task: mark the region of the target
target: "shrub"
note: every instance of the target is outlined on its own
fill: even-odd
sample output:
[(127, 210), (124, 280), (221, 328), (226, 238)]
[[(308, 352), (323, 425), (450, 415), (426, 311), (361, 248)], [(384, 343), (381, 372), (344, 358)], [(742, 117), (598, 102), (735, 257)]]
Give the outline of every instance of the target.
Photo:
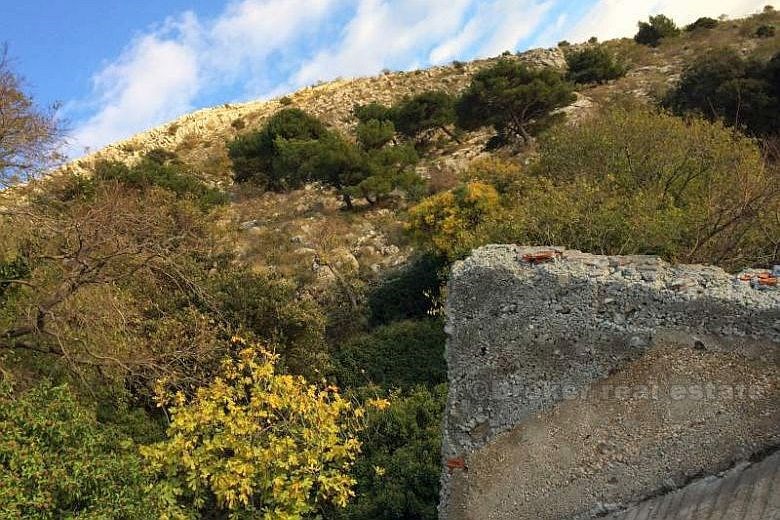
[(566, 54), (566, 59), (568, 67), (567, 80), (577, 83), (601, 83), (618, 78), (625, 75), (626, 71), (625, 67), (618, 63), (613, 55), (602, 46), (585, 48), (577, 51), (573, 51)]
[(177, 160), (175, 154), (162, 150), (152, 150), (137, 164), (130, 166), (118, 161), (98, 161), (94, 168), (94, 177), (99, 181), (117, 181), (131, 188), (142, 191), (155, 187), (161, 188), (173, 193), (179, 198), (189, 198), (194, 200), (203, 210), (229, 202), (227, 194), (209, 186), (198, 179)]
[(426, 317), (433, 306), (434, 301), (438, 298), (443, 280), (442, 271), (446, 264), (445, 259), (429, 254), (424, 254), (410, 261), (398, 269), (388, 273), (368, 295), (368, 306), (370, 310), (370, 324), (375, 326), (406, 319), (417, 319)]
[(355, 465), (353, 473), (357, 481), (355, 488), (356, 497), (346, 508), (324, 517), (339, 520), (358, 520), (375, 519), (398, 520), (436, 520), (439, 495), (439, 481), (441, 474), (441, 424), (447, 391), (444, 384), (431, 389), (418, 388), (406, 394), (397, 394), (392, 397), (390, 406), (382, 410), (369, 411), (365, 428), (361, 433), (362, 455)]
[(170, 421), (167, 440), (143, 448), (142, 453), (163, 481), (157, 491), (161, 500), (201, 509), (211, 504), (235, 517), (243, 515), (268, 519), (304, 517), (326, 502), (344, 507), (352, 493), (354, 481), (347, 473), (360, 450), (360, 444), (355, 435), (362, 410), (356, 409), (332, 387), (320, 389), (310, 385), (301, 377), (275, 374), (275, 357), (263, 349), (247, 346), (234, 339), (235, 347), (240, 349), (236, 357), (224, 360), (221, 376), (188, 399), (182, 394), (159, 396), (160, 404), (169, 407)]
[(776, 29), (774, 25), (769, 25), (765, 24), (759, 26), (754, 33), (756, 37), (761, 38), (770, 38), (774, 37), (776, 33)]
[(700, 30), (712, 29), (718, 26), (718, 20), (708, 17), (700, 17), (694, 22), (686, 26), (685, 29), (686, 32), (690, 32)]
[(565, 40), (562, 40), (558, 42), (557, 46), (560, 47), (568, 47), (571, 45), (569, 41)]
[(370, 383), (379, 385), (385, 388), (398, 388), (407, 389), (417, 385), (435, 385), (446, 381), (446, 366), (444, 360), (444, 346), (445, 338), (442, 321), (433, 319), (425, 319), (417, 321), (411, 320), (392, 323), (378, 328), (370, 333), (356, 337), (333, 352), (334, 375), (341, 386), (355, 388)]
[(533, 170), (536, 186), (527, 185), (518, 192), (514, 207), (515, 220), (520, 223), (519, 233), (505, 238), (524, 243), (553, 243), (605, 254), (630, 253), (657, 254), (671, 260), (693, 263), (714, 263), (729, 268), (769, 261), (777, 254), (780, 201), (776, 191), (766, 189), (777, 182), (764, 167), (759, 149), (753, 141), (721, 125), (700, 119), (683, 120), (667, 114), (636, 108), (618, 109), (575, 127), (558, 127), (541, 141), (539, 159)]
[(112, 427), (99, 423), (93, 410), (80, 404), (67, 386), (54, 386), (46, 381), (15, 396), (7, 383), (0, 379), (0, 516), (7, 518), (49, 519), (58, 518), (114, 518), (141, 519), (163, 516), (153, 495), (147, 492), (147, 486), (151, 479), (133, 441)]
[(552, 113), (555, 109), (567, 105), (575, 99), (571, 84), (565, 81), (560, 73), (550, 68), (533, 69), (517, 61), (502, 59), (494, 65), (475, 74), (469, 86), (456, 102), (456, 113), (458, 125), (467, 130), (473, 130), (486, 126), (493, 126), (501, 139), (505, 140), (520, 137), (526, 142), (530, 141), (531, 135), (549, 126), (557, 119)]
[(593, 36), (588, 39), (588, 43), (593, 44), (599, 43), (598, 42), (598, 38), (595, 36)]
[(468, 253), (472, 248), (491, 240), (487, 230), (503, 217), (500, 195), (493, 186), (480, 182), (467, 182), (460, 187), (431, 196), (409, 210), (407, 228), (416, 241), (451, 259), (457, 259)]
[(676, 36), (681, 32), (672, 20), (664, 15), (660, 14), (658, 15), (649, 17), (649, 22), (638, 22), (639, 29), (634, 39), (637, 43), (651, 46), (655, 46), (659, 45), (662, 39)]
[(665, 98), (664, 104), (677, 114), (696, 113), (711, 119), (719, 118), (732, 125), (744, 126), (749, 133), (759, 135), (770, 134), (780, 129), (780, 90), (776, 86), (776, 63), (780, 63), (780, 54), (766, 64), (745, 60), (735, 50), (723, 49), (705, 54), (686, 67), (679, 83)]
[(385, 121), (393, 121), (393, 115), (392, 110), (388, 107), (379, 103), (373, 102), (365, 105), (356, 105), (353, 109), (353, 113), (360, 122), (366, 123), (372, 120)]
[(280, 164), (281, 146), (290, 140), (317, 140), (327, 133), (325, 126), (317, 119), (296, 108), (285, 108), (272, 115), (262, 129), (236, 138), (228, 144), (228, 154), (232, 162), (235, 180), (239, 182), (253, 180), (272, 190), (281, 190), (299, 187), (306, 181), (295, 172)]
[(357, 140), (363, 149), (380, 149), (392, 141), (395, 136), (395, 126), (393, 122), (389, 120), (371, 119), (357, 124), (356, 131)]
[(289, 106), (289, 105), (293, 104), (293, 100), (288, 96), (284, 96), (279, 99), (279, 103), (283, 106)]

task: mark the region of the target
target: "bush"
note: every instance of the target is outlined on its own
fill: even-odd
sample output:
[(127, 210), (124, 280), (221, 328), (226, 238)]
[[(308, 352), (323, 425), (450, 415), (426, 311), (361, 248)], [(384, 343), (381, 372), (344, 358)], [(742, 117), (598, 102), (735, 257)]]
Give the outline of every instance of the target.
[(565, 40), (562, 40), (557, 43), (558, 48), (559, 47), (568, 47), (571, 45), (569, 41)]
[(271, 278), (245, 271), (228, 271), (213, 279), (212, 297), (218, 316), (228, 324), (231, 329), (250, 334), (252, 338), (263, 342), (280, 355), (278, 366), (282, 370), (312, 378), (321, 374), (320, 370), (327, 364), (327, 350), (324, 339), (325, 329), (325, 319), (321, 309), (313, 301), (300, 299), (296, 293), (296, 288), (286, 280)]
[(368, 295), (368, 304), (370, 311), (370, 324), (374, 326), (407, 319), (417, 319), (427, 317), (439, 295), (443, 279), (442, 271), (446, 264), (444, 259), (430, 254), (426, 254), (408, 262), (397, 270), (389, 272)]
[(700, 17), (694, 22), (686, 26), (685, 29), (686, 32), (691, 32), (699, 30), (704, 30), (716, 28), (718, 24), (718, 20), (708, 17)]
[(758, 27), (754, 33), (756, 37), (761, 38), (770, 38), (774, 37), (776, 33), (776, 29), (774, 25), (769, 25), (765, 24)]
[(393, 121), (393, 114), (391, 108), (376, 102), (373, 102), (365, 105), (356, 105), (353, 109), (353, 113), (358, 120), (363, 123), (366, 123), (372, 120), (385, 121)]
[(549, 126), (556, 120), (553, 111), (572, 102), (575, 98), (571, 84), (565, 81), (560, 73), (550, 68), (533, 69), (515, 60), (502, 59), (491, 67), (481, 70), (473, 76), (471, 83), (456, 102), (456, 113), (458, 125), (467, 130), (474, 130), (487, 126), (493, 126), (501, 140), (507, 141), (520, 136), (527, 143), (533, 134)]
[(663, 104), (678, 114), (696, 113), (711, 119), (721, 119), (728, 124), (745, 127), (748, 133), (758, 135), (766, 135), (780, 130), (780, 89), (776, 86), (778, 62), (780, 64), (780, 53), (767, 64), (746, 60), (735, 51), (728, 49), (723, 49), (705, 54), (686, 67), (678, 85), (668, 93)]
[(325, 126), (317, 119), (299, 109), (287, 108), (279, 111), (269, 118), (262, 130), (237, 137), (228, 144), (228, 154), (233, 164), (235, 182), (242, 182), (253, 180), (272, 190), (281, 190), (299, 187), (306, 181), (295, 171), (291, 171), (280, 164), (281, 146), (291, 140), (312, 140), (322, 138), (327, 132)]
[(211, 187), (198, 179), (177, 160), (175, 154), (162, 150), (152, 150), (137, 164), (130, 166), (118, 161), (98, 161), (94, 168), (94, 178), (99, 181), (117, 181), (131, 188), (143, 191), (154, 187), (158, 187), (174, 193), (178, 198), (191, 198), (204, 210), (227, 203), (229, 199), (226, 193)]
[(355, 388), (370, 383), (379, 385), (385, 388), (395, 388), (408, 389), (417, 385), (435, 385), (446, 381), (446, 367), (444, 359), (444, 349), (445, 337), (442, 321), (433, 319), (425, 319), (417, 321), (413, 320), (396, 322), (376, 329), (370, 333), (356, 337), (332, 353), (334, 375), (341, 386)]
[(14, 394), (6, 382), (0, 380), (0, 515), (4, 518), (51, 519), (58, 518), (79, 518), (92, 519), (113, 518), (142, 519), (162, 516), (153, 494), (147, 492), (147, 485), (152, 481), (133, 441), (112, 427), (99, 423), (93, 410), (79, 404), (67, 386), (53, 386), (45, 381), (18, 395)]
[(626, 73), (625, 67), (618, 63), (613, 55), (603, 47), (591, 47), (576, 51), (569, 52), (565, 55), (568, 66), (567, 80), (577, 83), (601, 83), (621, 77)]
[(332, 387), (322, 389), (309, 385), (304, 378), (275, 374), (275, 357), (261, 348), (247, 346), (234, 338), (237, 355), (224, 361), (220, 376), (189, 399), (182, 394), (160, 394), (159, 403), (169, 407), (170, 419), (166, 440), (142, 449), (142, 453), (162, 481), (156, 491), (161, 501), (199, 510), (213, 508), (235, 518), (302, 518), (328, 502), (344, 508), (352, 492), (354, 481), (347, 473), (360, 450), (360, 443), (355, 436), (363, 410), (355, 408)]
[(418, 243), (452, 260), (463, 257), (473, 248), (489, 242), (491, 237), (489, 233), (490, 228), (504, 217), (504, 209), (501, 204), (501, 197), (492, 185), (481, 182), (467, 182), (457, 188), (431, 196), (409, 210), (407, 229)]
[(362, 455), (356, 463), (352, 473), (357, 481), (355, 488), (356, 496), (346, 509), (324, 516), (338, 520), (364, 520), (371, 519), (400, 520), (436, 520), (439, 495), (439, 481), (441, 474), (441, 425), (446, 397), (446, 385), (440, 385), (430, 390), (419, 388), (406, 394), (394, 395), (388, 408), (369, 412), (365, 429), (361, 433)]
[(759, 149), (753, 141), (717, 123), (694, 118), (686, 122), (669, 114), (635, 109), (618, 109), (574, 127), (558, 127), (540, 142), (540, 155), (529, 184), (519, 190), (513, 203), (513, 216), (520, 227), (505, 237), (508, 241), (524, 243), (552, 243), (604, 254), (658, 254), (670, 260), (688, 263), (711, 263), (730, 268), (771, 261), (778, 251), (780, 199), (776, 191), (766, 189), (778, 183), (765, 168)]
[(649, 17), (649, 22), (638, 22), (639, 29), (634, 39), (637, 43), (651, 46), (655, 46), (659, 45), (662, 39), (676, 36), (681, 32), (672, 20), (664, 15), (660, 14), (658, 15)]

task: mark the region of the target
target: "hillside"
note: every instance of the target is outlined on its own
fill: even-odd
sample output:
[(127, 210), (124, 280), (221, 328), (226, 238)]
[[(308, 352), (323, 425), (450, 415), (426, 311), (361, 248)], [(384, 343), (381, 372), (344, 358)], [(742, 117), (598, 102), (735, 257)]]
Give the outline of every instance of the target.
[[(545, 345), (534, 351), (558, 370), (620, 380), (624, 366), (590, 345), (583, 308), (600, 312), (593, 338), (626, 328), (662, 303), (671, 321), (695, 322), (700, 301), (716, 326), (719, 307), (735, 322), (729, 336), (758, 328), (753, 302), (762, 302), (761, 327), (771, 329), (780, 283), (780, 41), (780, 13), (770, 8), (740, 21), (703, 18), (683, 29), (662, 15), (643, 22), (635, 39), (577, 42), (463, 63), (318, 84), (271, 100), (229, 104), (197, 111), (87, 155), (38, 178), (0, 191), (0, 517), (13, 518), (96, 517), (151, 518), (272, 518), (346, 520), (437, 519), (442, 470), (462, 478), (472, 449), (522, 423), (519, 417), (492, 417), (461, 379), (475, 370), (493, 382), (537, 369), (517, 357), (516, 344)], [(473, 283), (462, 272), (488, 251), (501, 251), (501, 261)], [(696, 374), (699, 342), (668, 362)], [(664, 483), (657, 479), (621, 502), (626, 508), (650, 497)], [(728, 293), (736, 313), (702, 296), (708, 289)], [(551, 333), (518, 314), (563, 323)], [(631, 338), (614, 350), (627, 358), (641, 353)], [(594, 466), (607, 460), (580, 440)], [(772, 369), (766, 359), (751, 359), (760, 375)], [(652, 337), (652, 319), (635, 325)], [(566, 346), (578, 333), (586, 337), (576, 349)], [(642, 289), (642, 298), (623, 298), (624, 292)], [(461, 416), (453, 396), (470, 407)], [(540, 442), (542, 459), (554, 448)], [(47, 152), (50, 140), (32, 141)], [(533, 506), (550, 512), (543, 497)], [(479, 465), (479, 479), (491, 472)]]

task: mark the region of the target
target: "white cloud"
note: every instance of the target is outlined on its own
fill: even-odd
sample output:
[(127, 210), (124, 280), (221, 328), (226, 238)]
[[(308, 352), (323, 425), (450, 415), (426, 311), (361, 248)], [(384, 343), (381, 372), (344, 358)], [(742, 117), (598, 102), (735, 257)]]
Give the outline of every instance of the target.
[(759, 9), (766, 0), (592, 0), (593, 6), (572, 26), (572, 13), (565, 0), (232, 0), (214, 20), (200, 20), (191, 12), (168, 20), (132, 41), (122, 54), (93, 77), (92, 103), (70, 102), (71, 113), (88, 107), (92, 114), (78, 122), (74, 134), (76, 146), (98, 147), (164, 122), (193, 109), (208, 95), (231, 91), (219, 101), (231, 101), (237, 94), (241, 99), (264, 97), (295, 89), (318, 80), (377, 73), (383, 68), (406, 69), (457, 59), (492, 56), (506, 50), (514, 50), (533, 37), (536, 44), (549, 44), (563, 37), (576, 41), (596, 34), (601, 39), (634, 34), (636, 21), (662, 11), (683, 24), (703, 15), (742, 15)]
[(98, 95), (99, 110), (77, 128), (73, 138), (80, 147), (96, 147), (127, 136), (149, 125), (150, 121), (164, 121), (189, 110), (198, 88), (198, 59), (193, 49), (175, 40), (166, 39), (158, 34), (150, 34), (137, 39), (115, 62), (109, 65), (93, 77), (95, 91)]
[(579, 23), (564, 33), (565, 37), (574, 41), (582, 41), (596, 34), (601, 40), (632, 35), (636, 32), (637, 21), (646, 20), (649, 15), (663, 13), (675, 20), (680, 25), (687, 24), (702, 16), (716, 17), (724, 13), (732, 17), (743, 16), (757, 11), (766, 4), (766, 0), (603, 0), (599, 0), (587, 13)]

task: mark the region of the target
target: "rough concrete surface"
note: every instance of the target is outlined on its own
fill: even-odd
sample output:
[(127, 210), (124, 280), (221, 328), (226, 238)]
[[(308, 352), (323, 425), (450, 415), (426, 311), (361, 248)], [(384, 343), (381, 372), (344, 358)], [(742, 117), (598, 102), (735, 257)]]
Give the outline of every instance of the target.
[(450, 391), (445, 417), (443, 454), (445, 461), (440, 517), (450, 519), (590, 518), (625, 509), (655, 495), (679, 488), (699, 477), (723, 471), (780, 445), (780, 291), (771, 286), (755, 285), (710, 266), (671, 266), (653, 257), (602, 257), (558, 249), (551, 261), (529, 263), (527, 255), (552, 249), (487, 246), (454, 267), (447, 298), (448, 363)]
[(744, 464), (737, 467), (721, 476), (712, 476), (698, 480), (681, 489), (646, 501), (623, 511), (609, 515), (605, 520), (649, 520), (656, 518), (667, 520), (780, 520), (780, 451), (754, 464)]

